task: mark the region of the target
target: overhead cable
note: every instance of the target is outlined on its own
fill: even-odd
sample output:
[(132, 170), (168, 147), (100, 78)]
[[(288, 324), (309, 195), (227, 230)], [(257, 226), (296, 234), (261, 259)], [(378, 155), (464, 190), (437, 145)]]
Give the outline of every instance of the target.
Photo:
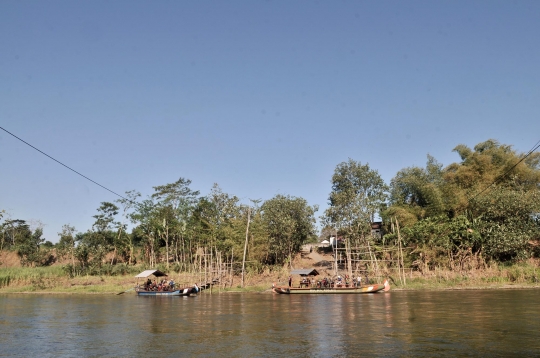
[(65, 164), (56, 159), (39, 149), (12, 133), (0, 126), (0, 130), (1, 129), (15, 138), (32, 148), (37, 151), (70, 170), (82, 177), (93, 183), (110, 192), (117, 196), (130, 202), (132, 202), (132, 201), (117, 193), (113, 191), (84, 175)]

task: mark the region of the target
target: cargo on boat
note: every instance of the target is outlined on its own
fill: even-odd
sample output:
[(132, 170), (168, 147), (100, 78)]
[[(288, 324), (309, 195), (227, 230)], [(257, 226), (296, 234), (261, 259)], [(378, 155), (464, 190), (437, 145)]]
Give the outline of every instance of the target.
[[(291, 275), (289, 278), (289, 286), (277, 286), (273, 283), (272, 291), (279, 294), (358, 294), (373, 293), (390, 290), (390, 286), (387, 279), (384, 283), (366, 284), (361, 284), (360, 278), (351, 280), (346, 276), (344, 280), (340, 275), (335, 280), (326, 278), (319, 280), (315, 280), (315, 276), (320, 274), (314, 269), (300, 269), (291, 271)], [(302, 278), (298, 287), (293, 287), (292, 282), (292, 274), (300, 275)]]
[(198, 293), (199, 290), (196, 284), (192, 286), (184, 287), (178, 287), (174, 281), (165, 279), (168, 275), (158, 270), (146, 270), (135, 276), (137, 279), (142, 278), (147, 280), (141, 286), (138, 281), (134, 291), (140, 296), (187, 296)]

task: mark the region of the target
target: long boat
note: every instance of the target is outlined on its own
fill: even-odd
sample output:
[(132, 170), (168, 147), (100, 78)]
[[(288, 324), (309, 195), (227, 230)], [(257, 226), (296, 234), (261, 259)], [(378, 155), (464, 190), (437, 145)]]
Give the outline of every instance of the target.
[[(187, 296), (198, 293), (199, 289), (196, 285), (188, 287), (179, 288), (175, 286), (166, 286), (166, 289), (153, 289), (149, 288), (150, 285), (145, 284), (141, 286), (137, 283), (135, 290), (136, 294), (140, 296)], [(149, 278), (150, 276), (159, 277), (166, 277), (166, 274), (158, 270), (146, 270), (135, 276), (137, 278)]]
[(375, 284), (358, 286), (359, 287), (303, 287), (273, 286), (272, 290), (276, 293), (281, 294), (360, 294), (375, 293), (390, 290), (390, 286), (387, 280), (383, 284), (379, 283)]

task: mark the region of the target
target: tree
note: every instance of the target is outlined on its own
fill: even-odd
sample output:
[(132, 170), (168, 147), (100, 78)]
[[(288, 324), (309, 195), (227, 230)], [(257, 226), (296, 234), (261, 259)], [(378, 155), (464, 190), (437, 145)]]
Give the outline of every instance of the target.
[(76, 238), (80, 241), (77, 252), (81, 252), (80, 256), (85, 260), (89, 260), (87, 264), (100, 271), (105, 255), (115, 247), (115, 233), (113, 230), (118, 228), (119, 223), (115, 221), (115, 217), (118, 213), (119, 208), (115, 204), (108, 202), (102, 202), (100, 206), (97, 210), (98, 214), (94, 215), (95, 221), (92, 226), (92, 230), (85, 233), (79, 233)]
[(17, 253), (20, 258), (21, 265), (25, 266), (36, 265), (40, 266), (46, 263), (41, 261), (44, 257), (40, 252), (40, 245), (46, 240), (41, 237), (43, 233), (42, 228), (38, 228), (33, 232), (30, 230), (28, 225), (22, 224), (19, 228), (19, 232), (15, 240), (15, 246), (17, 250)]
[(60, 239), (57, 245), (57, 249), (60, 256), (63, 257), (69, 255), (71, 259), (71, 275), (75, 277), (75, 253), (76, 243), (75, 236), (76, 230), (74, 226), (70, 226), (69, 224), (65, 224), (62, 228), (62, 232), (58, 233)]
[(461, 143), (453, 149), (461, 156), (461, 163), (453, 163), (444, 169), (444, 180), (454, 185), (456, 191), (461, 190), (470, 198), (474, 196), (493, 184), (518, 186), (528, 190), (537, 189), (537, 185), (540, 181), (540, 152), (530, 153), (526, 159), (525, 154), (516, 152), (511, 145), (501, 144), (493, 138), (475, 145), (474, 151)]
[(314, 214), (319, 209), (315, 206), (309, 206), (305, 199), (288, 196), (278, 195), (262, 204), (262, 219), (268, 236), (267, 255), (267, 263), (274, 264), (283, 264), (286, 260), (290, 264), (292, 261), (292, 256), (300, 251), (302, 245), (310, 240), (315, 234), (315, 221)]
[(156, 216), (157, 206), (152, 199), (146, 199), (137, 205), (137, 209), (132, 213), (129, 216), (131, 220), (134, 224), (138, 224), (133, 231), (132, 235), (135, 235), (141, 238), (143, 243), (144, 256), (148, 263), (153, 267), (156, 263), (156, 254), (157, 243), (155, 226), (156, 228)]
[(345, 244), (348, 266), (348, 272), (352, 277), (351, 254), (351, 245), (357, 246), (363, 241), (369, 246), (369, 240), (371, 233), (371, 225), (374, 220), (375, 215), (381, 212), (386, 201), (388, 188), (376, 170), (372, 170), (368, 164), (363, 165), (349, 158), (349, 161), (338, 164), (332, 177), (332, 190), (329, 196), (329, 207), (325, 212), (325, 225), (335, 227), (340, 234), (345, 236)]
[(462, 267), (465, 259), (485, 263), (485, 259), (503, 262), (524, 259), (532, 254), (540, 241), (540, 228), (537, 218), (540, 211), (540, 153), (536, 152), (524, 154), (516, 152), (510, 145), (500, 144), (497, 140), (490, 139), (476, 145), (473, 149), (461, 144), (453, 148), (460, 156), (461, 162), (449, 164), (445, 169), (431, 159), (425, 169), (413, 167), (401, 170), (392, 181), (392, 206), (385, 211), (384, 217), (398, 217), (401, 224), (405, 223), (404, 238), (409, 244), (415, 261), (422, 261), (424, 266)]
[[(152, 196), (153, 199), (157, 199), (159, 207), (170, 206), (175, 220), (175, 230), (172, 231), (172, 239), (175, 246), (175, 258), (178, 263), (179, 252), (178, 245), (182, 250), (182, 257), (185, 257), (185, 233), (187, 224), (194, 209), (198, 196), (200, 192), (193, 190), (189, 187), (191, 184), (191, 180), (180, 177), (176, 182), (160, 186), (154, 187), (155, 192)], [(167, 256), (169, 251), (167, 242)], [(169, 235), (168, 229), (166, 234)]]
[(374, 216), (381, 211), (386, 200), (388, 188), (376, 170), (371, 170), (368, 164), (364, 165), (349, 158), (349, 161), (340, 163), (336, 168), (332, 180), (332, 190), (329, 196), (329, 207), (325, 212), (325, 221), (340, 230), (345, 230), (350, 236), (362, 236), (371, 232), (371, 224), (374, 220)]
[[(382, 215), (385, 217), (396, 216), (402, 224), (406, 226), (426, 217), (437, 216), (445, 213), (447, 201), (445, 194), (442, 165), (437, 162), (433, 157), (428, 155), (428, 161), (425, 169), (417, 167), (410, 167), (400, 170), (390, 182), (390, 203), (392, 206)], [(410, 215), (416, 216), (416, 220), (411, 219)]]
[[(217, 183), (214, 183), (210, 193), (207, 197), (208, 203), (211, 205), (206, 205), (203, 214), (210, 231), (210, 246), (221, 249), (229, 249), (234, 239), (229, 237), (227, 228), (230, 228), (231, 220), (238, 216), (239, 212), (238, 201), (240, 200), (235, 196), (231, 196), (228, 194), (223, 192)], [(231, 239), (228, 245), (225, 243)]]
[(114, 225), (114, 221), (115, 217), (118, 213), (119, 208), (115, 204), (108, 202), (102, 202), (100, 206), (97, 210), (98, 210), (98, 214), (93, 216), (96, 220), (93, 225), (93, 229), (97, 232), (101, 232), (110, 231)]
[(540, 226), (538, 220), (538, 213), (540, 213), (540, 190), (520, 190), (498, 187), (488, 193), (477, 198), (471, 203), (470, 215), (475, 218), (479, 232), (482, 238), (481, 250), (485, 253), (487, 257), (501, 262), (524, 259), (530, 257), (534, 249), (540, 241)]
[[(140, 193), (134, 190), (126, 191), (125, 198), (118, 199), (117, 201), (122, 207), (122, 223), (118, 227), (118, 234), (116, 240), (117, 244), (122, 248), (128, 250), (127, 254), (128, 258), (128, 264), (132, 265), (134, 254), (134, 246), (133, 242), (132, 235), (127, 235), (126, 230), (127, 225), (127, 221), (129, 218), (129, 212), (134, 206), (138, 205), (137, 200), (141, 195)], [(117, 246), (115, 243), (115, 248)], [(114, 261), (114, 255), (113, 258)]]

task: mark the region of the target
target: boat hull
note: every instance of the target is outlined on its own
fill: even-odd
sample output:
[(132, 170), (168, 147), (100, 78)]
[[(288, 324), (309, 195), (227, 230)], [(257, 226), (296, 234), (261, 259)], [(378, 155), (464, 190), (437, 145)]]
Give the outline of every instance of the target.
[(366, 285), (358, 287), (345, 287), (323, 288), (310, 287), (306, 288), (295, 288), (283, 286), (279, 286), (273, 287), (273, 292), (280, 294), (362, 294), (375, 293), (383, 291), (388, 291), (390, 287), (386, 280), (384, 284), (380, 284)]
[(190, 287), (189, 288), (177, 289), (179, 290), (171, 291), (147, 291), (143, 289), (136, 289), (136, 291), (137, 295), (142, 296), (187, 296), (191, 294), (194, 288)]

